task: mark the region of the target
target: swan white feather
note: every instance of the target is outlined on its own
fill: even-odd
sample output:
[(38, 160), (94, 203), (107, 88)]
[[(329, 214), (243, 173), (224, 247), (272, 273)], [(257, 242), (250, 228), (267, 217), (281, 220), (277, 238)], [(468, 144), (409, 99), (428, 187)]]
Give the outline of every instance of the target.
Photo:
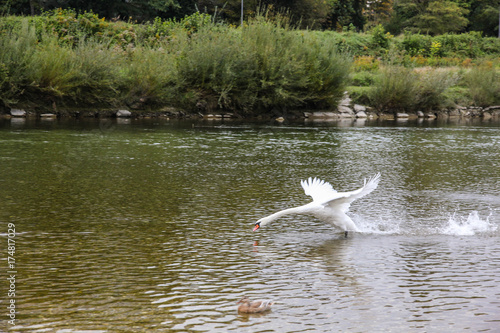
[(380, 180), (381, 173), (378, 173), (372, 177), (364, 180), (364, 186), (356, 190), (348, 192), (338, 192), (334, 190), (331, 184), (317, 178), (310, 178), (301, 181), (305, 194), (311, 196), (313, 201), (305, 205), (283, 210), (262, 218), (255, 223), (254, 231), (275, 220), (285, 215), (292, 214), (303, 214), (312, 215), (321, 220), (329, 223), (343, 230), (347, 234), (348, 231), (360, 231), (351, 219), (346, 213), (353, 201), (362, 197), (370, 193), (376, 189)]

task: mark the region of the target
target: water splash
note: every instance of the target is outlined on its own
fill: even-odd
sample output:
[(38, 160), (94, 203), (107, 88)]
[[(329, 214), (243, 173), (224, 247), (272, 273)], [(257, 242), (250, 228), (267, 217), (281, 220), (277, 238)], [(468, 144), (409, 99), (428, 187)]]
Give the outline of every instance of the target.
[(447, 224), (442, 229), (441, 227), (440, 233), (450, 235), (474, 235), (477, 233), (481, 233), (492, 232), (496, 230), (497, 226), (489, 221), (491, 214), (483, 220), (480, 216), (477, 211), (472, 211), (467, 217), (461, 216), (457, 216), (455, 213), (449, 217)]
[(353, 214), (353, 218), (361, 233), (366, 234), (391, 235), (433, 235), (438, 234), (442, 235), (465, 236), (492, 233), (498, 230), (498, 224), (492, 221), (493, 211), (487, 217), (481, 217), (477, 211), (473, 211), (463, 216), (456, 212), (448, 216), (448, 220), (443, 221), (444, 216), (435, 218), (434, 224), (428, 220), (424, 221), (419, 219), (407, 220), (402, 220), (389, 214), (383, 216), (378, 219), (366, 218), (357, 214)]
[(352, 214), (355, 215), (355, 222), (359, 229), (361, 233), (372, 234), (401, 234), (400, 222), (396, 219), (392, 218), (381, 218), (377, 220), (370, 219), (366, 219), (356, 214)]

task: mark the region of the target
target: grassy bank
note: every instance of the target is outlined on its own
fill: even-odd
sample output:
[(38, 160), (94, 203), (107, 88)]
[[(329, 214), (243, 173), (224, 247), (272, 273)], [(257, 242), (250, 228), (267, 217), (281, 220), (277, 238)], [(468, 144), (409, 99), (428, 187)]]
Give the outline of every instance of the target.
[(500, 105), (500, 70), (489, 62), (485, 62), (477, 65), (465, 67), (406, 67), (399, 65), (381, 65), (375, 69), (354, 71), (351, 75), (351, 84), (347, 89), (356, 103), (368, 105), (381, 112), (401, 112), (436, 111), (462, 106), (467, 107), (472, 106), (485, 107), (495, 105)]
[(231, 110), (243, 115), (282, 114), (295, 109), (328, 109), (334, 107), (346, 88), (357, 101), (376, 107), (379, 111), (394, 111), (420, 109), (437, 109), (458, 103), (468, 105), (488, 105), (500, 103), (499, 69), (500, 40), (474, 34), (437, 36), (407, 35), (392, 37), (379, 27), (367, 33), (340, 33), (297, 30), (287, 26), (285, 18), (262, 15), (249, 22), (242, 28), (214, 22), (208, 15), (196, 14), (177, 22), (156, 20), (146, 24), (135, 24), (131, 22), (110, 22), (91, 13), (78, 15), (72, 11), (59, 11), (36, 17), (0, 17), (0, 105), (5, 108), (18, 106), (54, 110), (75, 107), (123, 107), (146, 110), (172, 106), (191, 112), (211, 112), (219, 110)]
[(214, 23), (204, 14), (181, 22), (157, 22), (140, 28), (142, 32), (137, 34), (136, 25), (129, 24), (123, 26), (133, 39), (117, 38), (117, 32), (109, 33), (74, 29), (70, 39), (66, 32), (73, 29), (69, 26), (63, 31), (52, 27), (50, 22), (34, 22), (29, 18), (11, 18), (19, 27), (5, 31), (0, 38), (1, 89), (0, 98), (4, 105), (9, 106), (19, 103), (65, 106), (109, 105), (148, 109), (167, 105), (183, 108), (189, 111), (200, 110), (230, 109), (243, 113), (257, 113), (301, 107), (326, 107), (334, 103), (342, 94), (348, 79), (350, 59), (313, 34), (300, 34), (278, 22), (259, 17), (242, 29)]

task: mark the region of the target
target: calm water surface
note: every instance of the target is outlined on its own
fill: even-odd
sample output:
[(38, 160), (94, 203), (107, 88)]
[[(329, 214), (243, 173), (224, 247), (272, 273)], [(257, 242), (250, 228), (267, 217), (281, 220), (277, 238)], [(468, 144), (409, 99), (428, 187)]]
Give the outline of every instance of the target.
[[(0, 119), (0, 233), (2, 248), (1, 331), (22, 332), (441, 332), (500, 332), (500, 123), (481, 122), (425, 123), (336, 122), (328, 124), (252, 124), (166, 121), (162, 120), (41, 121)], [(264, 215), (309, 201), (300, 188), (300, 180), (310, 176), (322, 177), (340, 191), (359, 188), (364, 178), (381, 171), (383, 177), (378, 190), (351, 205), (351, 215), (362, 231), (344, 238), (341, 232), (309, 216), (287, 216), (252, 234), (253, 223)], [(8, 223), (16, 224), (16, 326), (7, 324), (7, 239)], [(245, 294), (251, 298), (271, 298), (276, 302), (271, 312), (260, 315), (238, 315), (236, 302)]]

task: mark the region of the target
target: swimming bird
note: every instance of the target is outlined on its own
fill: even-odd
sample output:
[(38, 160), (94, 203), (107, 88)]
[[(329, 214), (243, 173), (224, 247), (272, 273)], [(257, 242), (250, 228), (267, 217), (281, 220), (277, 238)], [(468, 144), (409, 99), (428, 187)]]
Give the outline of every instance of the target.
[(241, 303), (238, 308), (238, 312), (243, 313), (260, 313), (264, 312), (269, 311), (274, 302), (273, 302), (269, 300), (260, 300), (250, 301), (247, 296), (244, 296), (241, 300), (236, 303), (239, 304)]
[(313, 201), (305, 205), (297, 207), (285, 209), (260, 219), (255, 223), (253, 231), (255, 231), (267, 224), (285, 215), (292, 214), (301, 214), (312, 215), (321, 220), (329, 223), (343, 230), (347, 238), (348, 231), (360, 231), (351, 219), (346, 213), (353, 201), (362, 197), (370, 193), (376, 189), (380, 180), (380, 172), (372, 177), (364, 180), (364, 186), (358, 189), (350, 192), (338, 192), (334, 190), (331, 184), (317, 178), (309, 178), (300, 182), (306, 194), (312, 197)]

